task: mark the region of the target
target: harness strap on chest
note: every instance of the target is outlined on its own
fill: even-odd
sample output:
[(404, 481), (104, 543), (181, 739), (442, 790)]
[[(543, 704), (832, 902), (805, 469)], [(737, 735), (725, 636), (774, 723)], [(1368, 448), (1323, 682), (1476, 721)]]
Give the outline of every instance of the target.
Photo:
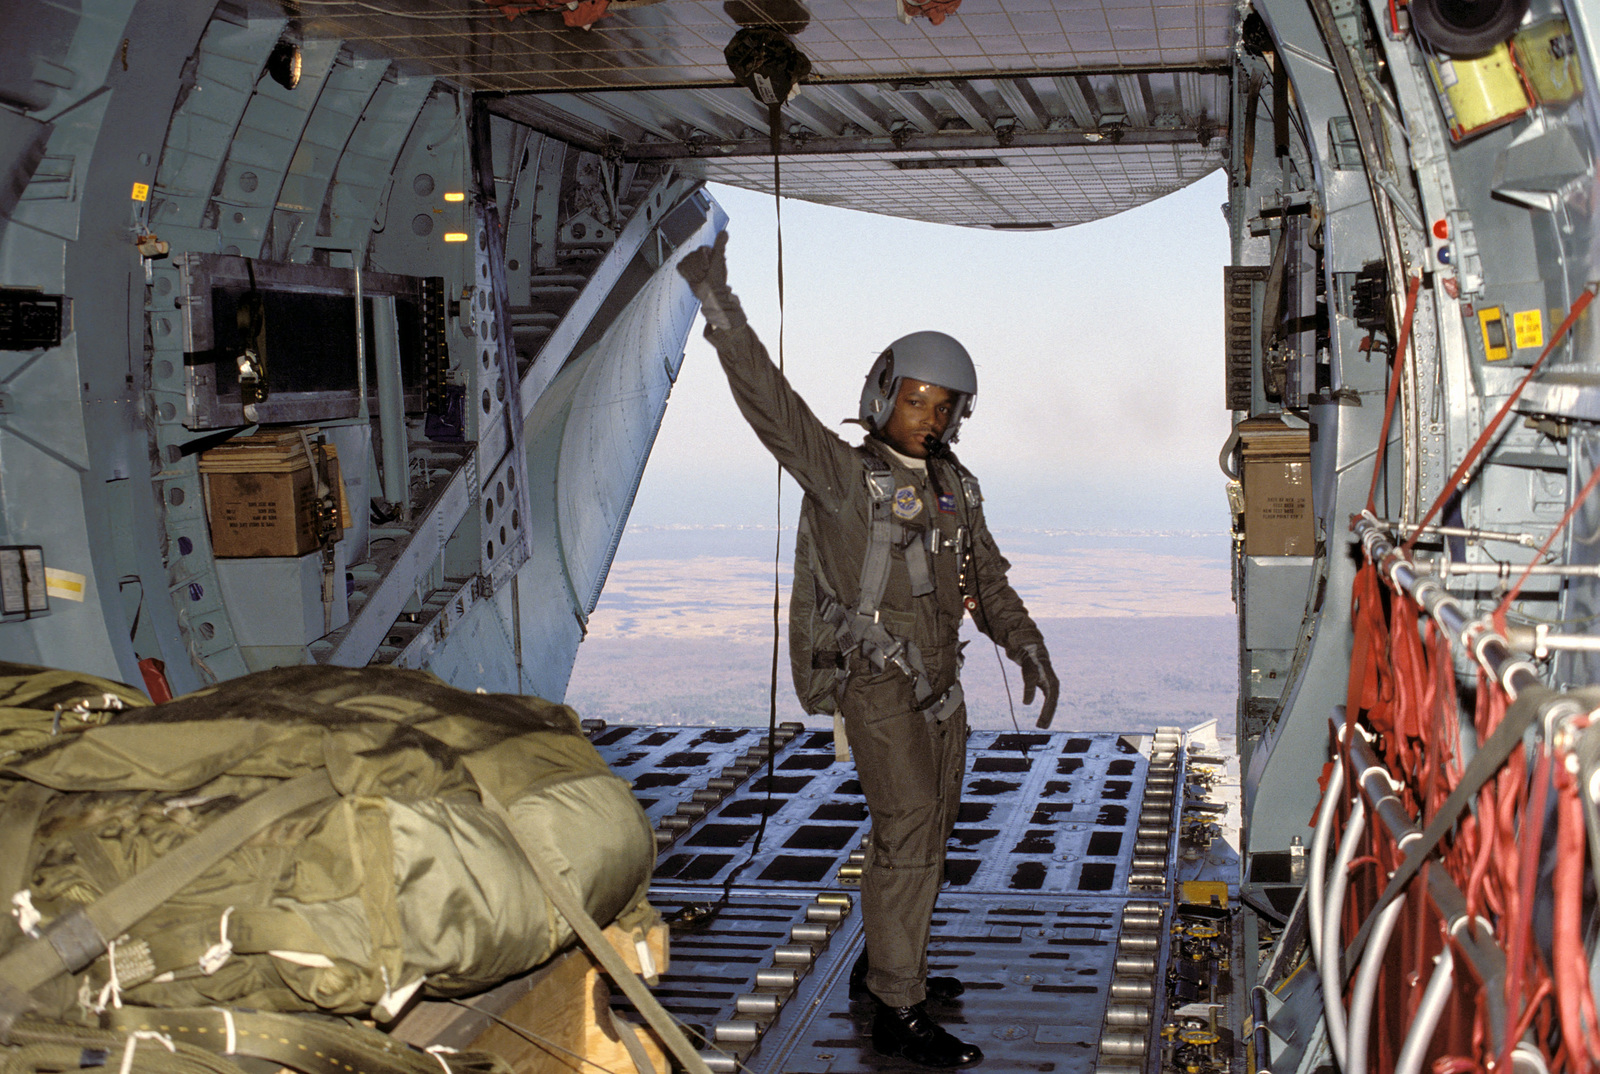
[(866, 470), (865, 479), (870, 498), (869, 533), (859, 579), (857, 614), (875, 620), (878, 604), (886, 588), (890, 563), (890, 551), (899, 528), (892, 515), (894, 492), (892, 472), (886, 462), (866, 454), (862, 459)]
[[(844, 605), (827, 581), (813, 542), (808, 542), (810, 565), (817, 590), (816, 612), (836, 631), (843, 653), (858, 649), (875, 668), (895, 667), (912, 681), (915, 703), (919, 709), (940, 708), (943, 719), (955, 705), (945, 706), (952, 692), (936, 697), (920, 650), (913, 642), (895, 636), (880, 622), (879, 605), (887, 585), (892, 547), (905, 528), (893, 516), (894, 487), (892, 471), (886, 461), (864, 454), (865, 478), (870, 499), (869, 532), (860, 575), (857, 605), (853, 610)], [(906, 563), (913, 596), (921, 596), (934, 591), (925, 543), (915, 539), (906, 546)], [(846, 670), (840, 669), (841, 683)]]
[[(919, 537), (908, 542), (905, 547), (905, 561), (909, 578), (911, 595), (915, 597), (931, 594), (934, 590), (926, 540)], [(925, 533), (926, 538), (933, 539), (938, 532), (931, 525)]]

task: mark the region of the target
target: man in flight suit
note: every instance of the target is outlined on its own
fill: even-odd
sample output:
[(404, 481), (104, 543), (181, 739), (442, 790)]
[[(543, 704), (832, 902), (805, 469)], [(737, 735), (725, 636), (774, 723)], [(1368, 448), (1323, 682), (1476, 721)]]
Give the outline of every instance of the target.
[[(927, 948), (934, 905), (943, 876), (946, 846), (958, 813), (968, 731), (959, 683), (959, 628), (965, 611), (1023, 668), (1025, 705), (1042, 689), (1041, 727), (1053, 716), (1059, 688), (1039, 631), (1006, 578), (1007, 566), (983, 520), (976, 483), (947, 450), (976, 390), (974, 366), (960, 343), (939, 332), (919, 332), (898, 340), (873, 364), (862, 395), (860, 421), (871, 433), (860, 447), (848, 444), (818, 419), (773, 364), (726, 283), (725, 232), (713, 246), (690, 252), (678, 267), (703, 305), (707, 328), (740, 409), (762, 442), (804, 489), (801, 544), (809, 543), (820, 580), (837, 597), (832, 606), (841, 623), (837, 709), (842, 716), (872, 822), (871, 842), (860, 886), (866, 937), (865, 984), (876, 1002), (872, 1039), (875, 1050), (930, 1067), (965, 1067), (981, 1060), (982, 1052), (942, 1029), (923, 1006), (926, 999), (951, 1000), (964, 990), (958, 979), (927, 976)], [(875, 529), (893, 534), (875, 608), (860, 614)]]

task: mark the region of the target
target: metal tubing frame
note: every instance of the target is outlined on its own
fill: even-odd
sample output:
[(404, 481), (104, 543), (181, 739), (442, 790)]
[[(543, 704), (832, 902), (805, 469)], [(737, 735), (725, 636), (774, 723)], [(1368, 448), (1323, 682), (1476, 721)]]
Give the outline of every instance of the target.
[(1378, 526), (1392, 530), (1405, 526), (1426, 535), (1447, 537), (1451, 536), (1464, 538), (1470, 541), (1489, 541), (1514, 544), (1537, 549), (1542, 539), (1533, 533), (1491, 530), (1478, 527), (1463, 527), (1435, 524), (1424, 526), (1418, 530), (1406, 523), (1389, 520), (1378, 520)]
[(1423, 1058), (1432, 1040), (1453, 984), (1453, 956), (1447, 944), (1437, 960), (1413, 1022), (1408, 1031), (1395, 1067), (1395, 1074), (1420, 1074)]
[(1269, 1020), (1266, 1002), (1267, 991), (1263, 986), (1258, 985), (1251, 990), (1249, 1006), (1252, 1023), (1252, 1041), (1256, 1059), (1250, 1074), (1272, 1074)]
[(1417, 566), (1419, 572), (1443, 577), (1481, 575), (1498, 577), (1503, 580), (1508, 580), (1514, 575), (1525, 573), (1530, 577), (1537, 576), (1582, 577), (1591, 578), (1600, 577), (1600, 564), (1566, 564), (1546, 563), (1529, 565), (1508, 563), (1474, 563), (1440, 561)]
[[(1465, 896), (1446, 871), (1440, 868), (1428, 868), (1425, 873), (1427, 894), (1443, 920), (1446, 929), (1480, 981), (1487, 1010), (1487, 1021), (1495, 1053), (1501, 1049), (1505, 1018), (1504, 978), (1506, 970), (1505, 955), (1493, 938), (1492, 925), (1480, 918), (1476, 920), (1484, 938), (1477, 936), (1468, 915)], [(1398, 848), (1404, 853), (1407, 843), (1421, 839), (1421, 832), (1412, 821), (1403, 804), (1394, 796), (1387, 768), (1377, 759), (1364, 732), (1353, 735), (1349, 747), (1350, 762), (1359, 775), (1356, 780), (1368, 802), (1371, 813), (1380, 819)]]
[(1536, 669), (1525, 653), (1518, 650), (1486, 620), (1470, 618), (1466, 607), (1445, 591), (1436, 578), (1419, 571), (1411, 560), (1395, 546), (1375, 519), (1363, 514), (1353, 525), (1367, 558), (1375, 565), (1379, 574), (1393, 589), (1410, 597), (1445, 631), (1451, 641), (1467, 650), (1514, 701), (1523, 687), (1540, 683)]
[[(1435, 578), (1419, 571), (1407, 555), (1393, 544), (1380, 521), (1365, 513), (1352, 526), (1368, 558), (1383, 579), (1397, 592), (1409, 596), (1446, 632), (1452, 644), (1461, 646), (1514, 700), (1522, 689), (1542, 683), (1528, 654), (1497, 630), (1488, 619), (1470, 619), (1464, 606), (1446, 592)], [(1494, 1052), (1504, 1049), (1506, 959), (1487, 920), (1469, 920), (1465, 896), (1445, 870), (1433, 867), (1426, 871), (1426, 893), (1481, 986)], [(1360, 728), (1349, 744), (1349, 759), (1363, 794), (1403, 854), (1408, 844), (1422, 835), (1402, 803), (1393, 795), (1389, 773), (1373, 752), (1370, 736)], [(1516, 1053), (1531, 1064), (1526, 1051), (1519, 1045)]]

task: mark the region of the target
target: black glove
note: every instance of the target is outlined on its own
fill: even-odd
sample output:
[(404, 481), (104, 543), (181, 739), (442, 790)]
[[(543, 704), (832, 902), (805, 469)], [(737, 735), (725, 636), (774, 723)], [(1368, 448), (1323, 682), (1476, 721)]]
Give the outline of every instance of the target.
[(1023, 697), (1024, 706), (1032, 703), (1036, 689), (1043, 689), (1042, 707), (1036, 725), (1040, 729), (1049, 728), (1057, 705), (1060, 689), (1059, 681), (1051, 665), (1048, 654), (1042, 644), (1023, 646), (1016, 661), (1022, 669), (1024, 690)]
[(728, 237), (724, 230), (717, 236), (713, 246), (699, 248), (688, 253), (678, 264), (677, 268), (701, 303), (709, 329), (719, 332), (744, 326), (747, 322), (738, 299), (728, 286), (725, 253)]

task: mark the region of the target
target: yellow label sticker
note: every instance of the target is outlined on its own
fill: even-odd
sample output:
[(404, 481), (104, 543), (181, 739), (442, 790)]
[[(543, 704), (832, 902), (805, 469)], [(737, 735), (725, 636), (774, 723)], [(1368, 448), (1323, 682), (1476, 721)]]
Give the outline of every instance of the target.
[(150, 188), (149, 184), (141, 182), (135, 182), (132, 187), (132, 200), (139, 202), (143, 202), (147, 200), (150, 192)]
[(1225, 909), (1228, 905), (1229, 888), (1226, 882), (1210, 881), (1184, 881), (1183, 886), (1183, 901), (1192, 904), (1217, 906)]
[(1497, 306), (1478, 310), (1478, 315), (1487, 361), (1502, 361), (1508, 359), (1510, 353), (1506, 336), (1506, 328), (1501, 309)]
[(1513, 313), (1513, 335), (1516, 348), (1541, 348), (1544, 343), (1543, 320), (1541, 309), (1535, 308)]
[(86, 575), (54, 568), (46, 567), (45, 571), (47, 592), (49, 596), (74, 601), (81, 602), (85, 600)]

